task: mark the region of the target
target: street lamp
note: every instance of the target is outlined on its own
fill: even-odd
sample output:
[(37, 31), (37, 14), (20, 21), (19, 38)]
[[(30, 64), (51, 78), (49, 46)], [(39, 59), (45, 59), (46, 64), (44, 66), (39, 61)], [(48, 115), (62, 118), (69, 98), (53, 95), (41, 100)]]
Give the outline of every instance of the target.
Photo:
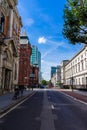
[(72, 92), (73, 90), (73, 77), (71, 77), (72, 87), (71, 85), (72, 88)]
[(71, 64), (71, 76), (72, 74), (71, 79), (71, 86), (73, 92), (73, 80), (74, 82), (73, 74), (72, 63)]

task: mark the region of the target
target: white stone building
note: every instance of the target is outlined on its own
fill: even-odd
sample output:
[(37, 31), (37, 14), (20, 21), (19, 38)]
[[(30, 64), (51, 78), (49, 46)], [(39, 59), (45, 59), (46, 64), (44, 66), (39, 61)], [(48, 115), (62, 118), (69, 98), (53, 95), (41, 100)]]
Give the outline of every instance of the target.
[(51, 77), (51, 82), (54, 87), (56, 86), (56, 74), (57, 73), (53, 74), (52, 79)]
[(74, 88), (78, 88), (87, 89), (87, 46), (86, 46), (78, 53), (66, 64), (65, 69), (65, 84), (66, 86), (70, 86), (70, 85), (74, 87)]
[(51, 81), (54, 87), (55, 87), (58, 82), (61, 82), (61, 66), (57, 66), (56, 71), (56, 73), (54, 73), (51, 79)]
[(61, 64), (61, 85), (65, 85), (65, 65), (70, 61), (68, 60), (63, 60)]

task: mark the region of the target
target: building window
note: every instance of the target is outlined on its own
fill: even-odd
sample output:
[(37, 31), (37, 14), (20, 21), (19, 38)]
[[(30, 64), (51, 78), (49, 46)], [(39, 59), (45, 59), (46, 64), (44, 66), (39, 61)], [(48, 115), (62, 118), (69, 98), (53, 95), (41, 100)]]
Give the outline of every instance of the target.
[(80, 84), (80, 77), (79, 79), (79, 86)]
[(85, 61), (85, 67), (87, 70), (87, 61)]
[(76, 74), (77, 72), (77, 64), (76, 66)]
[(82, 71), (84, 69), (83, 62), (82, 60)]
[(83, 55), (81, 55), (81, 61), (83, 59)]
[(15, 69), (14, 78), (16, 81), (17, 73), (17, 65), (15, 63)]
[(87, 49), (85, 52), (85, 56), (87, 57)]
[(78, 61), (79, 63), (79, 59), (78, 57)]
[(3, 34), (4, 30), (4, 24), (5, 18), (3, 14), (1, 12), (0, 15), (0, 32), (2, 32)]
[(82, 85), (84, 85), (84, 78), (82, 78)]
[(78, 63), (78, 73), (80, 70), (80, 63)]
[(14, 19), (14, 29), (16, 29), (16, 21)]

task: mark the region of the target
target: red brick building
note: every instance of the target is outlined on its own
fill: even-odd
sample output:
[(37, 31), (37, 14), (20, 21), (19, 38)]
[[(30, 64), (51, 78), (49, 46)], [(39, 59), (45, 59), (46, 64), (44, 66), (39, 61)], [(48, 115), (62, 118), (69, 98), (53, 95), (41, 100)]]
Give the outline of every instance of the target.
[(32, 53), (32, 49), (30, 44), (29, 41), (28, 37), (25, 32), (21, 35), (20, 40), (20, 47), (19, 62), (19, 72), (18, 76), (19, 74), (18, 79), (18, 85), (21, 86), (21, 85), (27, 87), (31, 87), (32, 85), (34, 86), (38, 85), (39, 79), (39, 69), (37, 65), (32, 65), (30, 62), (30, 58)]
[(27, 88), (30, 84), (30, 78), (31, 68), (30, 61), (30, 57), (32, 53), (31, 45), (30, 45), (28, 37), (26, 34), (27, 33), (23, 33), (20, 38), (20, 48), (19, 63), (19, 69), (18, 84), (20, 85), (27, 86)]
[(37, 87), (39, 83), (39, 67), (36, 65), (31, 65), (31, 69), (30, 78), (30, 84), (31, 86), (34, 85), (32, 86)]

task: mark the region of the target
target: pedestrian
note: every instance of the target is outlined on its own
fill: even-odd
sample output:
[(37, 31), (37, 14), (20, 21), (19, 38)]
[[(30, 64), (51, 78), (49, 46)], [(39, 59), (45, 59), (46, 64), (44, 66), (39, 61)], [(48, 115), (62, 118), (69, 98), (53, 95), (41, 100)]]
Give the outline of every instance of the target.
[(20, 85), (19, 88), (21, 96), (23, 96), (24, 86), (22, 85)]
[(14, 89), (14, 94), (13, 99), (17, 99), (19, 94), (19, 87), (16, 85)]

